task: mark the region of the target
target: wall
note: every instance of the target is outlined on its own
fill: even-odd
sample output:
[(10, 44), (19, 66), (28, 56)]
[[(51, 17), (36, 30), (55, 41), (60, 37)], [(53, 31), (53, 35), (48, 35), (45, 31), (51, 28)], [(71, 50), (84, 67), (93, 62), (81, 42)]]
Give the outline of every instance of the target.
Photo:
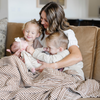
[(89, 11), (88, 16), (91, 17), (99, 17), (99, 10), (100, 4), (100, 0), (89, 0)]
[(9, 0), (8, 4), (8, 8), (9, 10), (8, 11), (9, 15), (8, 13), (8, 18), (9, 22), (25, 22), (34, 18), (37, 19), (39, 19), (39, 14), (40, 8), (36, 8), (36, 0)]
[[(36, 5), (36, 0), (9, 0), (8, 5), (9, 5), (8, 7), (9, 11), (8, 11), (9, 13), (8, 18), (9, 22), (25, 22), (29, 20), (34, 18), (38, 20), (39, 18), (39, 12), (41, 9), (42, 8), (37, 8)], [(67, 7), (68, 8), (64, 9), (66, 17), (68, 18), (72, 18), (70, 17), (76, 18), (87, 17), (87, 5), (88, 7), (87, 2), (89, 0), (67, 0)]]
[[(2, 1), (1, 4), (2, 5), (1, 8), (2, 8), (1, 11), (3, 12), (0, 12), (0, 16), (1, 18), (6, 16), (7, 18), (8, 16), (8, 21), (11, 22), (22, 22), (22, 23), (35, 18), (36, 19), (38, 20), (39, 18), (39, 12), (41, 9), (42, 8), (37, 8), (36, 5), (36, 1), (38, 0), (0, 0)], [(83, 18), (94, 17), (98, 17), (98, 7), (100, 7), (100, 0), (67, 0), (67, 7), (68, 8), (64, 9), (66, 17), (69, 18)], [(4, 16), (1, 16), (2, 15)]]
[(65, 13), (67, 18), (85, 18), (83, 17), (87, 18), (88, 16), (88, 9), (87, 11), (88, 7), (88, 0), (67, 0), (67, 9), (65, 9)]
[(8, 15), (8, 0), (0, 0), (0, 19), (1, 19), (6, 17), (7, 19)]

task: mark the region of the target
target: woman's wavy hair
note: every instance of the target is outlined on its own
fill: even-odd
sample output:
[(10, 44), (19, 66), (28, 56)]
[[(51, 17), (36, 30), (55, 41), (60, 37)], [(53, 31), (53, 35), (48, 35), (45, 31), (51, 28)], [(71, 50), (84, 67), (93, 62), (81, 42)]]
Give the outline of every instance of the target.
[[(62, 31), (68, 29), (69, 25), (67, 21), (67, 18), (65, 18), (65, 14), (62, 6), (57, 4), (58, 3), (52, 2), (47, 3), (41, 10), (40, 13), (40, 18), (41, 16), (42, 11), (45, 11), (47, 19), (48, 24), (49, 22), (49, 28), (48, 26), (47, 32), (52, 33), (58, 31)], [(41, 19), (39, 21), (41, 24)], [(44, 28), (43, 30), (45, 30)]]

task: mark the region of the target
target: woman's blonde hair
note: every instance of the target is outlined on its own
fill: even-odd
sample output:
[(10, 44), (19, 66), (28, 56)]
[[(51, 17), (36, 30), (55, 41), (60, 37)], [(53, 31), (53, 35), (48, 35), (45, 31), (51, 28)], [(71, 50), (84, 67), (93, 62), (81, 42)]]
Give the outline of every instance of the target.
[[(45, 11), (47, 19), (48, 24), (49, 22), (49, 27), (47, 29), (48, 34), (49, 33), (53, 33), (57, 31), (63, 31), (68, 29), (69, 25), (67, 21), (67, 18), (65, 18), (65, 14), (62, 6), (57, 4), (58, 3), (52, 2), (47, 3), (41, 10), (40, 13), (40, 18), (41, 16), (42, 11)], [(39, 21), (41, 24), (41, 19)]]
[(62, 47), (65, 49), (67, 49), (68, 45), (68, 38), (64, 33), (63, 31), (57, 31), (59, 32), (55, 32), (51, 34), (46, 38), (46, 42), (53, 42), (55, 47), (57, 48)]
[(35, 20), (37, 19), (32, 19), (34, 20), (29, 21), (24, 24), (23, 25), (22, 29), (23, 31), (28, 23), (35, 24), (39, 27), (39, 33), (42, 34), (42, 25), (38, 23), (40, 22)]

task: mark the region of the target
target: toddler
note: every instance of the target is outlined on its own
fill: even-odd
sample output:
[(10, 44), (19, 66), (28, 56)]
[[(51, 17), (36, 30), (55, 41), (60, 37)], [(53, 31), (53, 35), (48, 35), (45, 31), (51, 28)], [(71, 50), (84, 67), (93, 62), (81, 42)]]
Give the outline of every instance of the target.
[[(28, 44), (30, 46), (31, 46), (36, 49), (37, 48), (42, 47), (42, 46), (38, 40), (37, 38), (41, 35), (42, 31), (42, 27), (39, 23), (39, 22), (34, 19), (34, 20), (29, 21), (24, 24), (22, 29), (23, 31), (24, 37), (21, 38), (21, 40), (25, 40)], [(17, 52), (18, 53), (15, 54), (20, 55), (20, 51), (18, 52), (17, 51), (11, 52), (10, 49), (7, 49), (8, 52), (13, 53)]]
[(28, 22), (26, 22), (23, 26), (23, 28), (22, 28), (24, 36), (23, 39), (27, 41), (29, 45), (35, 48), (42, 47), (40, 43), (37, 38), (41, 35), (42, 31), (42, 27), (39, 23), (39, 22), (34, 19), (35, 20), (32, 20)]

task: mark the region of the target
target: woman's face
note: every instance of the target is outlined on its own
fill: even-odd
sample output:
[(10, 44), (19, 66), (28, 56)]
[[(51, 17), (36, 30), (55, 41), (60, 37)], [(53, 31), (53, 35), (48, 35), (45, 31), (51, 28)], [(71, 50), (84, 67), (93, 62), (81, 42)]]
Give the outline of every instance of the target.
[(42, 11), (41, 16), (41, 23), (44, 27), (46, 30), (48, 28), (49, 24), (47, 21), (47, 19), (45, 11)]

